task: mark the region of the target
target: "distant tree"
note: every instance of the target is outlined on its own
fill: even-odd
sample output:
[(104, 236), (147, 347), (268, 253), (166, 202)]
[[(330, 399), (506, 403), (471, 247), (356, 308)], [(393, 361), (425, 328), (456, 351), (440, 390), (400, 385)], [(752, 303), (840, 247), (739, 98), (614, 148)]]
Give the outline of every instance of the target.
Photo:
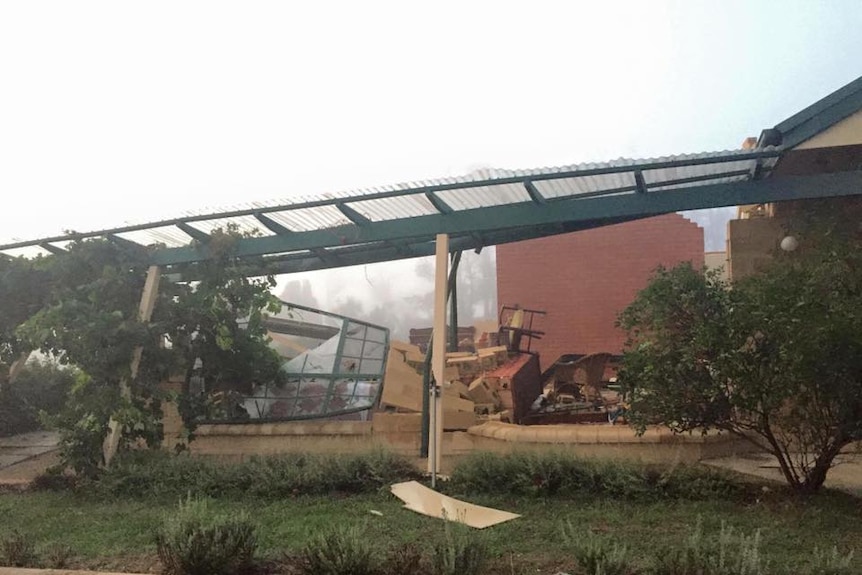
[(838, 209), (813, 205), (790, 223), (790, 232), (798, 236), (800, 249), (792, 253), (777, 253), (772, 263), (759, 273), (728, 287), (712, 271), (705, 274), (686, 263), (671, 270), (659, 269), (649, 285), (620, 316), (620, 325), (630, 333), (619, 380), (631, 400), (630, 419), (642, 432), (648, 424), (661, 422), (676, 432), (720, 430), (740, 436), (776, 457), (785, 480), (797, 491), (807, 493), (818, 491), (841, 449), (862, 437), (862, 241), (857, 220)]
[(31, 345), (17, 334), (17, 329), (22, 323), (41, 309), (45, 303), (50, 289), (50, 276), (47, 269), (50, 258), (39, 258), (32, 260), (21, 258), (12, 258), (0, 255), (0, 330), (0, 392), (6, 387), (10, 368), (14, 362), (27, 355), (32, 349)]

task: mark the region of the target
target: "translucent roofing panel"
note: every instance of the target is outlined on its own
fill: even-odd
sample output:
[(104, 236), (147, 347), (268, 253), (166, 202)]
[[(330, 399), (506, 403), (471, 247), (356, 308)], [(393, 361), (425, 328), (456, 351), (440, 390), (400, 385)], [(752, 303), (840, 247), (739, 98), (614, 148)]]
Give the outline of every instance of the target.
[(267, 212), (265, 215), (280, 224), (292, 231), (308, 231), (333, 227), (350, 223), (346, 216), (333, 205), (324, 205), (311, 208), (303, 208), (287, 211)]
[(117, 236), (143, 245), (162, 244), (167, 247), (180, 247), (190, 244), (191, 238), (174, 225), (139, 230), (117, 233)]
[(373, 221), (381, 221), (429, 215), (439, 213), (425, 195), (412, 195), (403, 197), (385, 198), (353, 202), (349, 205)]
[(472, 209), (507, 204), (530, 201), (529, 195), (522, 184), (501, 184), (503, 185), (483, 186), (447, 191), (442, 191), (437, 194), (446, 204), (456, 210)]
[(189, 224), (209, 234), (218, 229), (225, 229), (230, 225), (236, 226), (239, 232), (246, 234), (250, 234), (260, 236), (275, 235), (257, 220), (252, 216), (237, 216), (237, 217), (213, 219)]

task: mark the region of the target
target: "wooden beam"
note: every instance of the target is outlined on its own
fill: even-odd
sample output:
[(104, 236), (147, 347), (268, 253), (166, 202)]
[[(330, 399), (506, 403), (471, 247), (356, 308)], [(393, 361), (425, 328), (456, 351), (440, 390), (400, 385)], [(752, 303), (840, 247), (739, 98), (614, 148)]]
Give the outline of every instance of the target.
[(434, 317), (432, 340), (432, 359), (431, 366), (434, 379), (430, 392), (431, 397), (430, 422), (430, 439), (428, 467), (432, 480), (432, 487), (436, 487), (436, 480), (437, 474), (440, 469), (443, 437), (443, 404), (441, 394), (441, 388), (444, 382), (446, 365), (446, 344), (447, 338), (446, 319), (448, 288), (448, 274), (449, 240), (448, 235), (439, 233), (436, 237), (435, 272)]
[[(161, 270), (158, 266), (149, 266), (138, 310), (138, 319), (142, 322), (149, 322), (157, 299)], [(109, 422), (109, 432), (103, 445), (103, 454), (105, 466), (109, 466), (117, 451), (122, 433), (121, 424), (113, 416)], [(121, 380), (120, 384), (122, 399), (131, 400), (130, 382), (136, 379), (142, 358), (143, 346), (137, 346), (133, 352), (130, 367), (130, 376), (128, 380)]]

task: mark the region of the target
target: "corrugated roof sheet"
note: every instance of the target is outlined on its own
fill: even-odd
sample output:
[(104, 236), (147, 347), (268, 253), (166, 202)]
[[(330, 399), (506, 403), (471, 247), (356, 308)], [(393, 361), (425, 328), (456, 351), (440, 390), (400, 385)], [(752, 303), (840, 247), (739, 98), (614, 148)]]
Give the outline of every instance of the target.
[[(706, 184), (730, 183), (750, 179), (758, 163), (761, 176), (768, 174), (780, 155), (780, 149), (769, 148), (748, 152), (738, 150), (669, 156), (644, 160), (620, 159), (602, 163), (587, 163), (522, 170), (480, 169), (464, 176), (399, 184), (327, 195), (312, 199), (249, 203), (207, 213), (189, 213), (174, 220), (127, 226), (110, 230), (37, 240), (0, 246), (0, 251), (11, 254), (22, 246), (49, 243), (57, 246), (73, 237), (92, 237), (112, 234), (145, 245), (162, 244), (168, 247), (187, 245), (193, 238), (176, 226), (180, 222), (206, 234), (232, 223), (242, 231), (265, 236), (274, 234), (254, 214), (260, 214), (291, 231), (298, 232), (318, 230), (351, 224), (350, 208), (373, 222), (412, 218), (450, 210), (457, 211), (533, 201), (525, 186), (527, 181), (548, 201), (565, 198), (636, 193), (638, 189), (636, 173), (641, 175), (647, 191), (676, 189)], [(338, 204), (346, 204), (349, 208), (342, 212)]]

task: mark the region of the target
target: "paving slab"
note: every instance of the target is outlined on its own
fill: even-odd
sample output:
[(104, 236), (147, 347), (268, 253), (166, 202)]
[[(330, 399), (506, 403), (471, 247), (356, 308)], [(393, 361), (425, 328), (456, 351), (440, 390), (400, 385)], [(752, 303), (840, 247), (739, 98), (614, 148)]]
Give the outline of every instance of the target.
[[(703, 460), (703, 464), (732, 470), (741, 473), (755, 476), (783, 483), (784, 479), (776, 459), (772, 455), (761, 453), (751, 453), (744, 456), (729, 457)], [(846, 491), (858, 496), (862, 496), (862, 453), (841, 453), (836, 459), (836, 465), (828, 472), (825, 487)]]
[(0, 449), (11, 448), (56, 447), (59, 442), (59, 433), (51, 431), (36, 431), (7, 437), (0, 437)]

